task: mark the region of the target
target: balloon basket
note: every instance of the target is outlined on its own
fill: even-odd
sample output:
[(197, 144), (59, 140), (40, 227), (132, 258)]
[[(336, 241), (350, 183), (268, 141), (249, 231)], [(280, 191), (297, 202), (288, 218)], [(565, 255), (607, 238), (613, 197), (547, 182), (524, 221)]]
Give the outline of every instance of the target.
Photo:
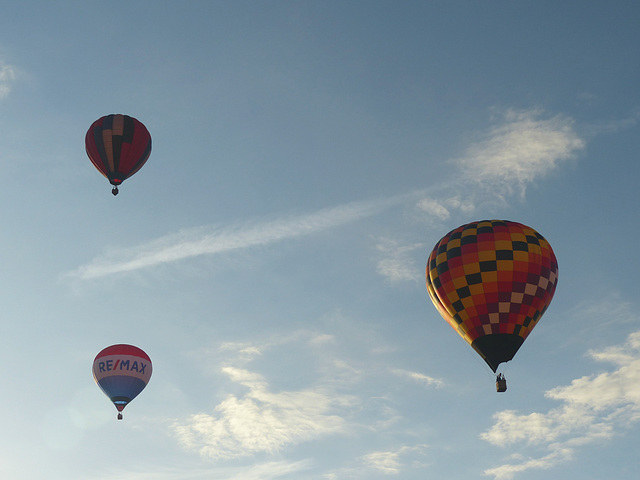
[(496, 380), (496, 391), (500, 393), (502, 392), (506, 392), (507, 388), (506, 379), (503, 378), (499, 380)]

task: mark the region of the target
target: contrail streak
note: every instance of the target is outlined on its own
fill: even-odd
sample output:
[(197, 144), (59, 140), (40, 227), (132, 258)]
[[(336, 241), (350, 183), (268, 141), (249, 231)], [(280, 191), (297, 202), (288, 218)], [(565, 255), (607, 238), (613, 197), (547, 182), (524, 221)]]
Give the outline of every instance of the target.
[(417, 198), (418, 192), (378, 200), (355, 202), (332, 208), (325, 209), (305, 215), (292, 216), (249, 224), (237, 225), (206, 232), (201, 228), (163, 237), (137, 247), (110, 252), (102, 255), (66, 275), (70, 277), (86, 280), (137, 270), (202, 255), (212, 255), (247, 248), (272, 244), (283, 240), (296, 238), (330, 229), (381, 213), (408, 200)]

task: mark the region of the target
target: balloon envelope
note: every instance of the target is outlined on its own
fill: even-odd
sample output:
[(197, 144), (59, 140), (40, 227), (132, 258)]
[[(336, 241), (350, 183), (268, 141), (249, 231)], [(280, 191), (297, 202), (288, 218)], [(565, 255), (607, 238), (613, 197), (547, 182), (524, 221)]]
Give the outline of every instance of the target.
[(120, 412), (145, 388), (150, 379), (152, 372), (152, 364), (148, 355), (138, 347), (124, 344), (116, 344), (103, 349), (95, 358), (93, 364), (93, 375), (96, 382), (101, 389), (111, 400)]
[(134, 174), (145, 164), (151, 153), (151, 137), (145, 126), (135, 118), (126, 115), (112, 114), (100, 118), (91, 125), (85, 137), (85, 145), (87, 154), (94, 166), (115, 186), (113, 194), (117, 194), (117, 187), (126, 179)]
[(468, 342), (495, 372), (499, 364), (511, 360), (515, 354), (548, 307), (555, 292), (558, 276), (558, 264), (552, 248), (545, 238), (530, 227), (512, 221), (486, 220), (463, 225), (446, 234), (436, 245), (429, 256), (426, 271), (426, 280), (428, 293), (437, 310), (464, 340)]

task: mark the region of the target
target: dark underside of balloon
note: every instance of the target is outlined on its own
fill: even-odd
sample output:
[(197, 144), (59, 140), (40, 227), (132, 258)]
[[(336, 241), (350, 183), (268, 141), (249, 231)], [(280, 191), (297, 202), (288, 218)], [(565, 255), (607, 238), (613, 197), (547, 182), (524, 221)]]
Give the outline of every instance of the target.
[(491, 334), (477, 338), (471, 345), (476, 351), (485, 361), (495, 373), (499, 364), (510, 361), (522, 344), (524, 340), (521, 336), (514, 334)]
[(130, 398), (122, 396), (113, 396), (115, 397), (110, 397), (111, 401), (113, 402), (117, 409), (117, 410), (121, 412), (131, 400)]
[(115, 178), (113, 178), (110, 176), (108, 177), (110, 182), (113, 186), (112, 190), (112, 194), (115, 196), (118, 195), (119, 191), (118, 187), (122, 182), (122, 180)]

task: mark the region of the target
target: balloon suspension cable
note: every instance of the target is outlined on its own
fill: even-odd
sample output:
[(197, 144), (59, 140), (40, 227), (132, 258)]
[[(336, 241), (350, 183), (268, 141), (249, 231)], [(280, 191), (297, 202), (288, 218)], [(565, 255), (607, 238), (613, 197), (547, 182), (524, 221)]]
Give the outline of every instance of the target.
[(117, 187), (118, 186), (114, 186), (112, 190), (112, 194), (115, 196), (118, 195), (119, 191)]

